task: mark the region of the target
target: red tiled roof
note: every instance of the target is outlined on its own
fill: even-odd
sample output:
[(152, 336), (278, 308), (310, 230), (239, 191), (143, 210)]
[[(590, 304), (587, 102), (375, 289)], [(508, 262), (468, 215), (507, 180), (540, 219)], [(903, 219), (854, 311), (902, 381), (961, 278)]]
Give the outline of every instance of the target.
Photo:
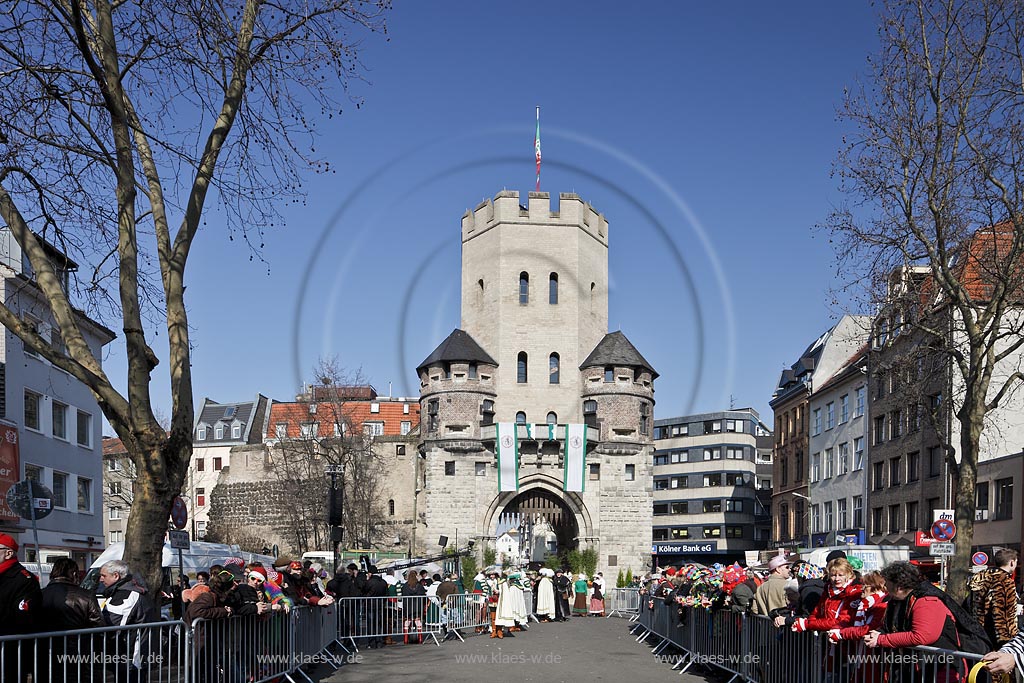
[[(301, 438), (301, 424), (315, 422), (319, 423), (318, 437), (330, 437), (334, 435), (335, 425), (346, 424), (349, 430), (362, 432), (364, 422), (384, 422), (384, 436), (401, 436), (401, 421), (411, 421), (411, 429), (415, 429), (419, 424), (420, 407), (418, 402), (383, 401), (379, 402), (361, 401), (346, 401), (339, 403), (329, 402), (316, 404), (316, 414), (310, 414), (310, 402), (273, 403), (271, 407), (271, 411), (266, 430), (266, 438), (276, 438), (276, 428), (278, 424), (287, 424), (287, 438)], [(371, 413), (371, 402), (379, 406), (379, 413)], [(409, 405), (409, 413), (404, 412), (404, 405)]]
[(1008, 221), (977, 230), (971, 237), (964, 250), (965, 256), (958, 265), (956, 273), (971, 297), (977, 301), (986, 301), (992, 294), (996, 282), (1001, 278), (1010, 275), (1011, 279), (1008, 285), (1018, 292), (1021, 288), (1021, 280), (1024, 275), (1024, 263), (1018, 263), (1013, 268), (1006, 262), (1013, 245), (1015, 230), (1014, 224)]
[(104, 437), (102, 441), (103, 456), (108, 456), (125, 455), (127, 452), (119, 438), (111, 437)]

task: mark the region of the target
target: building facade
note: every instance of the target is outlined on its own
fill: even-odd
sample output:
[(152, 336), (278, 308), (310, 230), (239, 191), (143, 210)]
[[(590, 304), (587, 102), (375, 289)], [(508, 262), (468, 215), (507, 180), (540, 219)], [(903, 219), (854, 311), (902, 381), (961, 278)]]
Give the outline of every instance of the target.
[(769, 511), (758, 491), (759, 485), (770, 491), (771, 482), (758, 473), (758, 440), (771, 434), (753, 408), (655, 420), (654, 493), (652, 541), (662, 567), (691, 561), (707, 564), (745, 559), (745, 552), (766, 549), (769, 541)]
[(770, 403), (775, 417), (775, 444), (773, 458), (773, 494), (772, 503), (773, 525), (772, 543), (777, 547), (810, 545), (809, 492), (808, 486), (810, 442), (810, 398), (816, 387), (824, 384), (841, 368), (861, 345), (865, 330), (870, 329), (870, 320), (862, 316), (847, 315), (807, 347), (796, 363), (783, 371)]
[(811, 546), (827, 546), (866, 543), (865, 520), (866, 483), (865, 470), (868, 460), (868, 440), (867, 345), (868, 329), (863, 332), (865, 343), (835, 374), (809, 397), (810, 431), (809, 440), (810, 466), (809, 481)]
[[(424, 458), (417, 514), (432, 534), (495, 543), (498, 519), (511, 514), (553, 530), (559, 552), (575, 548), (596, 549), (603, 571), (631, 567), (636, 571), (650, 564), (654, 383), (657, 373), (621, 332), (608, 333), (608, 220), (575, 194), (560, 194), (559, 211), (551, 211), (549, 193), (531, 192), (526, 206), (520, 205), (518, 192), (503, 191), (462, 218), (462, 324), (418, 366), (423, 420), (420, 451)], [(564, 444), (568, 424), (585, 424), (586, 469), (584, 491), (564, 491)], [(517, 491), (499, 491), (495, 443), (498, 423), (514, 423), (519, 457)]]
[[(27, 348), (19, 338), (4, 328), (0, 358), (0, 420), (17, 429), (20, 462), (10, 469), (16, 470), (15, 479), (30, 479), (44, 484), (53, 494), (52, 511), (37, 523), (42, 561), (47, 562), (59, 556), (70, 556), (82, 567), (88, 567), (104, 546), (103, 513), (100, 488), (103, 477), (101, 432), (102, 416), (98, 405), (88, 387)], [(46, 300), (33, 279), (31, 268), (7, 227), (0, 227), (0, 286), (5, 306), (32, 326), (57, 352), (62, 352), (63, 342)], [(15, 537), (26, 551), (20, 557), (35, 562), (36, 556), (30, 522), (18, 519), (3, 501), (0, 505), (0, 530)], [(102, 359), (103, 347), (115, 339), (114, 333), (76, 310), (78, 326), (95, 359)], [(77, 266), (54, 247), (43, 244), (66, 290)]]

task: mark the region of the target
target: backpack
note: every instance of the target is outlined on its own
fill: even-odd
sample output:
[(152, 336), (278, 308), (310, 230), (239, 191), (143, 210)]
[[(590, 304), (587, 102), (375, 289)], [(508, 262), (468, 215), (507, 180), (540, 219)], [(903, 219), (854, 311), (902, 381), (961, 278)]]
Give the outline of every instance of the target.
[[(993, 651), (993, 646), (988, 636), (977, 620), (973, 611), (969, 611), (962, 605), (958, 603), (944, 591), (937, 588), (929, 583), (919, 594), (938, 597), (952, 614), (958, 638), (960, 642), (960, 651), (981, 655)], [(964, 602), (974, 599), (970, 595)]]

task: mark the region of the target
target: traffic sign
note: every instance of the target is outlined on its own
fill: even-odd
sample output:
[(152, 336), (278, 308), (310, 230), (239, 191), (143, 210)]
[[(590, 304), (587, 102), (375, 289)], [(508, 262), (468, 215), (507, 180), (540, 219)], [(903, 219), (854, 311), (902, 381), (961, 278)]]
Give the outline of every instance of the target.
[(180, 495), (175, 497), (172, 506), (170, 516), (175, 528), (181, 530), (187, 525), (188, 517), (188, 513), (186, 503)]
[(941, 519), (933, 523), (931, 530), (931, 535), (933, 539), (938, 542), (948, 542), (953, 540), (956, 535), (956, 525), (950, 520)]
[(182, 531), (170, 530), (168, 532), (169, 542), (171, 549), (188, 550), (190, 549), (190, 539), (188, 531)]
[(972, 555), (972, 563), (977, 566), (983, 566), (988, 564), (989, 558), (987, 554), (983, 552), (977, 552)]
[(954, 521), (954, 509), (935, 509), (933, 516), (933, 522), (944, 520), (949, 521)]
[(52, 512), (53, 495), (47, 487), (36, 481), (25, 479), (11, 486), (7, 493), (6, 501), (11, 510), (24, 519), (43, 519)]
[(929, 548), (929, 554), (933, 556), (951, 556), (955, 554), (955, 544), (948, 542), (934, 542)]

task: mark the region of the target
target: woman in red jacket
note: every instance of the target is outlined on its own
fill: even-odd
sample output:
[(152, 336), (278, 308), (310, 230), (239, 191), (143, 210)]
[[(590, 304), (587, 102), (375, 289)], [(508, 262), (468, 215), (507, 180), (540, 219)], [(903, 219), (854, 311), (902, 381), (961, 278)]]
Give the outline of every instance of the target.
[[(846, 628), (852, 626), (861, 601), (861, 584), (855, 583), (856, 573), (846, 558), (838, 558), (829, 562), (825, 569), (829, 583), (811, 615), (806, 618), (798, 618), (791, 627), (794, 632), (807, 631), (827, 631)], [(831, 645), (828, 650), (825, 663), (826, 683), (835, 680), (844, 681), (849, 679), (845, 671), (849, 661), (848, 648)]]

